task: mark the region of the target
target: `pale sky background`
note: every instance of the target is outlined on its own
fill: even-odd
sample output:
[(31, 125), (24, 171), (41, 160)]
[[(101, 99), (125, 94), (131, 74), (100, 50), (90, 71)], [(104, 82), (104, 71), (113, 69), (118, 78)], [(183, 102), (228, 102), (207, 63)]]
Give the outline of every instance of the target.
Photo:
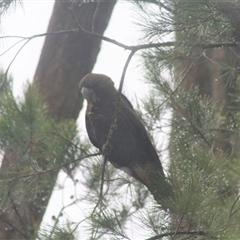
[[(1, 25), (3, 27), (1, 30), (3, 35), (28, 36), (46, 32), (49, 20), (51, 15), (54, 2), (53, 0), (41, 1), (31, 1), (23, 0), (22, 4), (18, 4), (16, 9), (14, 9), (6, 14)], [(137, 28), (134, 24), (134, 15), (132, 9), (133, 5), (125, 1), (120, 1), (115, 8), (108, 28), (105, 32), (105, 35), (120, 42), (131, 45), (136, 45), (138, 37)], [(44, 41), (44, 37), (32, 39), (21, 51), (11, 67), (10, 72), (14, 77), (15, 81), (14, 86), (14, 92), (17, 97), (21, 91), (23, 82), (27, 79), (32, 79), (34, 75), (43, 43)], [(109, 76), (116, 82), (116, 86), (118, 86), (123, 66), (129, 53), (130, 52), (109, 43), (103, 42), (101, 52), (94, 68), (93, 72), (103, 73)], [(130, 65), (128, 70), (124, 89), (126, 94), (135, 95), (136, 81), (134, 85), (132, 80), (137, 80), (139, 79), (138, 74), (139, 70), (136, 69), (137, 63), (135, 55)], [(22, 44), (21, 43), (0, 57), (0, 65), (6, 68)], [(1, 53), (18, 40), (16, 39), (8, 39), (0, 40), (0, 45)], [(143, 86), (138, 86), (138, 91), (144, 92), (145, 91)], [(138, 85), (142, 84), (139, 80), (137, 84)]]
[[(3, 28), (1, 34), (6, 35), (31, 36), (37, 34), (46, 32), (54, 1), (50, 0), (46, 1), (31, 1), (23, 0), (22, 5), (18, 5), (18, 7), (9, 14), (4, 17), (2, 24)], [(10, 72), (14, 78), (14, 96), (21, 97), (22, 88), (25, 81), (33, 78), (43, 43), (44, 37), (31, 40), (21, 51), (10, 68)], [(125, 1), (120, 1), (115, 8), (109, 25), (105, 35), (125, 44), (136, 45), (138, 37), (137, 27), (133, 24), (134, 16), (132, 9), (132, 5)], [(129, 52), (109, 43), (103, 42), (102, 47), (95, 66), (93, 72), (106, 74), (113, 79), (118, 87), (124, 64), (128, 56)], [(56, 190), (53, 194), (43, 221), (45, 226), (55, 224), (51, 219), (52, 215), (57, 216), (61, 208), (71, 202), (70, 196), (74, 194), (75, 189), (71, 180), (67, 179), (65, 173), (60, 173), (58, 180), (58, 185), (65, 186), (64, 190)], [(139, 59), (136, 55), (132, 60), (129, 66), (125, 80), (123, 91), (131, 101), (140, 96), (144, 96), (147, 92), (146, 86), (140, 81), (142, 68), (138, 67)], [(79, 206), (66, 209), (63, 219), (66, 217), (73, 221), (79, 221), (81, 215), (84, 211), (84, 206)], [(10, 51), (5, 54), (0, 56), (0, 66), (6, 68), (22, 44), (19, 44)], [(1, 54), (17, 40), (6, 39), (0, 41), (0, 52)], [(84, 113), (80, 115), (79, 121), (80, 125), (83, 126)], [(130, 233), (132, 239), (140, 239), (135, 233)], [(81, 131), (85, 132), (85, 127), (79, 127)], [(139, 234), (142, 234), (140, 229)]]

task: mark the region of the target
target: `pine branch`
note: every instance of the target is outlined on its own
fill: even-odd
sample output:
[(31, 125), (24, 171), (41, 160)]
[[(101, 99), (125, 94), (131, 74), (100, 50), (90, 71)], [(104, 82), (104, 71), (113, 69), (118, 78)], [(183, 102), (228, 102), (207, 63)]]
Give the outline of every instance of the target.
[[(33, 173), (26, 174), (20, 175), (18, 175), (14, 178), (18, 179), (31, 177), (44, 174), (47, 173), (61, 169), (63, 167), (67, 166), (69, 164), (77, 162), (90, 157), (93, 157), (101, 155), (101, 153), (93, 153), (95, 154), (90, 154), (80, 158), (70, 161), (67, 162), (56, 166), (55, 167), (44, 170), (39, 170)], [(11, 179), (12, 177), (13, 176), (8, 177), (8, 178), (4, 176), (5, 177), (1, 177), (0, 175), (0, 179)]]
[[(178, 231), (180, 232), (175, 233), (177, 232), (170, 232), (157, 235), (153, 237), (151, 237), (147, 239), (144, 240), (156, 240), (161, 239), (168, 236), (181, 235), (188, 235), (203, 236), (207, 236), (208, 234), (204, 231)], [(212, 237), (212, 239), (218, 239), (214, 237), (214, 238)]]
[[(173, 47), (175, 46), (179, 43), (174, 41), (160, 42), (155, 42), (146, 44), (132, 45), (128, 45), (106, 36), (102, 35), (92, 32), (90, 32), (82, 28), (83, 29), (75, 28), (77, 29), (62, 30), (54, 32), (50, 32), (31, 35), (26, 37), (17, 35), (13, 35), (1, 36), (0, 39), (15, 38), (22, 40), (31, 40), (36, 38), (54, 35), (59, 35), (64, 34), (75, 33), (81, 31), (88, 35), (92, 37), (98, 38), (102, 40), (120, 47), (126, 50), (135, 51), (146, 49), (154, 48), (169, 47)], [(240, 42), (233, 41), (231, 42), (227, 42), (205, 43), (199, 43), (193, 45), (196, 47), (206, 49), (216, 48), (227, 47), (236, 47), (240, 46)], [(13, 47), (20, 43), (21, 42), (17, 42), (11, 47), (6, 51), (0, 55), (1, 56)]]
[(17, 232), (24, 238), (22, 239), (27, 239), (24, 233), (23, 233), (15, 226), (10, 222), (5, 219), (0, 215), (0, 220), (4, 222)]
[(165, 92), (173, 102), (175, 106), (176, 110), (178, 110), (179, 113), (187, 120), (190, 125), (203, 140), (210, 149), (212, 148), (212, 146), (209, 141), (208, 141), (204, 135), (198, 127), (187, 114), (184, 109), (177, 101), (174, 97), (171, 91), (170, 93), (165, 87), (164, 90)]

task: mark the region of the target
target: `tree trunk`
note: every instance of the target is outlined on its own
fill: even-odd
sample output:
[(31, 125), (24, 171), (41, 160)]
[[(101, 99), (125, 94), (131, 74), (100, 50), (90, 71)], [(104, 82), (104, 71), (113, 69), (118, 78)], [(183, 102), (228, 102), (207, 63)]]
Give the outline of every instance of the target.
[[(232, 98), (236, 88), (236, 80), (239, 74), (239, 70), (240, 63), (239, 59), (240, 49), (239, 47), (223, 47), (219, 48), (206, 49), (201, 57), (193, 64), (193, 59), (196, 59), (201, 50), (196, 50), (183, 60), (178, 62), (176, 69), (177, 76), (184, 72), (188, 72), (183, 81), (181, 87), (184, 91), (188, 91), (191, 87), (196, 86), (199, 88), (199, 94), (202, 96), (207, 96), (211, 98), (219, 108), (219, 112), (226, 120), (226, 125), (232, 120), (231, 109), (235, 106)], [(217, 7), (231, 22), (231, 30), (224, 34), (230, 36), (229, 39), (236, 42), (240, 42), (240, 18), (239, 3), (232, 3), (232, 4), (219, 1)], [(213, 148), (221, 150), (227, 154), (233, 154), (231, 144), (229, 140), (232, 135), (228, 132), (224, 131), (215, 137), (217, 138), (212, 140)], [(181, 32), (176, 34), (177, 41), (180, 42), (186, 37)], [(216, 42), (225, 40), (219, 39), (215, 39)]]
[[(78, 85), (81, 78), (92, 70), (97, 58), (98, 52), (99, 54), (101, 40), (90, 36), (81, 32), (75, 32), (68, 34), (50, 35), (46, 36), (46, 39), (35, 75), (34, 79), (39, 85), (41, 94), (49, 107), (49, 113), (54, 117), (60, 119), (77, 119), (80, 110), (82, 106), (82, 96), (78, 95)], [(102, 34), (106, 28), (114, 6), (115, 1), (104, 1), (99, 3), (87, 3), (80, 5), (77, 1), (67, 7), (71, 7), (78, 23), (85, 29), (91, 32), (93, 27), (96, 33)], [(50, 21), (48, 29), (48, 32), (53, 32), (63, 30), (76, 29), (77, 25), (61, 2), (56, 2), (53, 11), (53, 16)]]
[[(185, 54), (183, 58), (175, 66), (176, 76), (178, 76), (182, 73), (187, 73), (182, 82), (180, 87), (183, 92), (188, 92), (193, 87), (198, 87), (200, 96), (211, 98), (218, 108), (218, 111), (215, 118), (220, 117), (224, 119), (224, 123), (220, 130), (216, 133), (214, 139), (208, 139), (212, 149), (223, 152), (226, 157), (234, 155), (234, 150), (231, 142), (232, 132), (228, 130), (229, 123), (234, 121), (231, 112), (234, 106), (233, 95), (236, 94), (236, 81), (239, 74), (237, 70), (240, 65), (239, 57), (240, 53), (239, 47), (224, 47), (218, 48), (206, 49), (202, 55), (198, 58), (203, 49), (195, 48), (189, 55)], [(232, 36), (229, 39), (239, 42), (240, 36), (239, 28), (240, 24), (240, 14), (239, 9), (233, 4), (240, 4), (238, 3), (230, 4), (219, 1), (218, 8), (223, 13), (231, 20), (232, 26), (231, 30), (225, 35)], [(176, 146), (174, 146), (173, 135), (178, 133), (178, 122), (182, 117), (182, 115), (175, 111), (173, 114), (175, 124), (172, 125), (172, 139), (170, 139), (170, 174), (177, 174), (177, 167), (179, 159), (175, 160), (176, 152)], [(172, 225), (182, 230), (190, 231), (196, 226), (192, 226), (183, 218), (177, 218), (174, 215)], [(187, 41), (184, 31), (179, 31), (176, 35), (177, 42)], [(186, 5), (191, 5), (192, 9), (194, 4), (186, 3)], [(223, 39), (215, 39), (216, 43)], [(197, 37), (197, 42), (201, 39), (198, 35)], [(194, 59), (198, 60), (193, 64)], [(188, 109), (185, 109), (188, 116)], [(180, 4), (182, 9), (185, 8)], [(179, 21), (178, 16), (176, 17)]]
[[(60, 121), (67, 119), (72, 119), (76, 120), (82, 107), (83, 100), (82, 96), (78, 94), (78, 84), (81, 78), (92, 70), (100, 50), (101, 39), (87, 35), (81, 31), (77, 31), (65, 34), (61, 34), (47, 35), (45, 41), (35, 75), (34, 81), (38, 84), (41, 96), (48, 106), (49, 115)], [(57, 170), (48, 175), (44, 175), (39, 181), (39, 189), (34, 199), (29, 199), (25, 202), (19, 202), (15, 197), (13, 192), (9, 193), (9, 201), (5, 209), (0, 210), (0, 239), (33, 239), (36, 235), (38, 230), (47, 206), (58, 174)], [(64, 1), (64, 4), (60, 2), (55, 2), (53, 12), (49, 24), (48, 33), (64, 30), (77, 29), (77, 23), (81, 25), (86, 30), (90, 31), (94, 30), (97, 34), (103, 34), (108, 24), (113, 9), (115, 4), (114, 0), (109, 1), (105, 1), (84, 3)], [(15, 162), (19, 158), (18, 154), (10, 150), (6, 150), (2, 165), (1, 171), (7, 168), (9, 163)], [(40, 167), (44, 167), (44, 158), (43, 161), (38, 163)], [(76, 16), (75, 21), (68, 9)], [(48, 184), (43, 184), (47, 180)]]

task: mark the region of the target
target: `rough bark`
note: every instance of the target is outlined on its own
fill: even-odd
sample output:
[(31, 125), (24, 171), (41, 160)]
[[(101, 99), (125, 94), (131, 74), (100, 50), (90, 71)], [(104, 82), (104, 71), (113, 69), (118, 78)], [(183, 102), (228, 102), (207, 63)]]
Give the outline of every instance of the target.
[[(76, 120), (82, 107), (83, 98), (78, 93), (78, 85), (79, 81), (83, 76), (91, 71), (96, 61), (100, 48), (101, 40), (77, 31), (67, 34), (47, 35), (45, 41), (35, 75), (34, 81), (38, 84), (41, 96), (48, 106), (49, 115), (60, 121), (67, 119), (72, 119)], [(29, 199), (24, 203), (18, 201), (14, 192), (9, 192), (9, 202), (4, 210), (0, 208), (0, 239), (33, 239), (38, 230), (50, 198), (58, 172), (53, 173), (46, 175), (39, 180), (39, 185), (38, 192), (33, 199)], [(113, 9), (115, 4), (115, 0), (84, 3), (78, 2), (68, 2), (64, 0), (65, 4), (57, 1), (54, 6), (52, 16), (49, 23), (48, 32), (53, 32), (62, 30), (77, 29), (76, 21), (85, 29), (91, 32), (93, 28), (96, 33), (103, 34), (108, 24)], [(14, 162), (19, 158), (18, 154), (13, 151), (6, 150), (1, 170), (2, 171), (9, 166), (8, 164)], [(68, 7), (76, 17), (75, 22), (66, 7)], [(43, 158), (43, 161), (38, 163), (41, 167), (45, 162)]]
[[(52, 35), (46, 36), (46, 39), (35, 75), (35, 80), (39, 85), (41, 94), (48, 105), (50, 114), (59, 119), (64, 119), (68, 118), (73, 119), (77, 119), (80, 110), (82, 106), (82, 96), (78, 96), (78, 83), (83, 76), (91, 71), (95, 63), (100, 47), (101, 40), (80, 32), (60, 35)], [(76, 17), (77, 22), (85, 29), (91, 32), (93, 27), (96, 33), (102, 34), (108, 23), (115, 1), (105, 1), (98, 3), (88, 3), (80, 5), (76, 2), (68, 6), (72, 9), (73, 13)], [(60, 2), (56, 2), (53, 11), (53, 16), (50, 21), (48, 29), (48, 32), (52, 32), (77, 28), (77, 24), (72, 18), (64, 5)]]
[[(236, 81), (239, 74), (237, 70), (240, 65), (239, 57), (240, 53), (239, 47), (225, 47), (220, 48), (216, 48), (205, 50), (203, 55), (193, 64), (193, 59), (197, 59), (202, 49), (194, 49), (191, 54), (186, 57), (176, 65), (176, 76), (183, 72), (188, 72), (181, 85), (181, 89), (187, 93), (191, 87), (197, 86), (199, 90), (199, 95), (204, 97), (206, 96), (213, 100), (219, 110), (218, 114), (226, 120), (222, 127), (223, 130), (218, 132), (214, 138), (215, 139), (208, 139), (213, 149), (220, 150), (227, 156), (233, 155), (234, 153), (233, 147), (231, 141), (232, 132), (228, 131), (226, 127), (229, 123), (233, 121), (231, 111), (234, 106), (234, 103), (232, 98), (236, 90)], [(239, 29), (240, 23), (240, 7), (238, 3), (230, 3), (219, 1), (217, 8), (231, 21), (231, 32), (228, 33), (231, 37), (229, 41), (233, 40), (234, 41), (239, 42), (240, 38), (240, 33)], [(179, 219), (177, 218), (172, 221), (173, 226), (181, 227), (179, 229), (190, 231), (192, 226), (184, 219)], [(170, 171), (173, 175), (176, 170), (177, 162), (174, 161), (174, 152), (175, 154), (174, 143), (170, 140), (170, 160), (171, 158)], [(185, 37), (184, 32), (175, 34), (177, 41), (181, 42)], [(182, 115), (176, 112), (173, 113), (173, 118), (177, 119), (182, 117)], [(172, 127), (172, 134), (175, 134), (178, 125)]]
[[(225, 47), (220, 48), (216, 48), (205, 50), (203, 55), (199, 58), (193, 66), (192, 65), (193, 59), (195, 59), (201, 50), (197, 50), (184, 60), (180, 61), (176, 68), (176, 74), (190, 70), (186, 76), (181, 86), (182, 90), (188, 91), (193, 86), (197, 86), (199, 89), (199, 94), (202, 96), (207, 96), (211, 98), (220, 109), (220, 113), (226, 120), (226, 124), (228, 124), (232, 117), (230, 109), (234, 107), (234, 105), (232, 97), (236, 89), (236, 80), (239, 74), (239, 70), (240, 63), (239, 59), (240, 49), (239, 47)], [(240, 7), (239, 3), (228, 3), (219, 1), (217, 7), (231, 22), (231, 32), (228, 33), (230, 41), (239, 42), (240, 38)], [(224, 131), (213, 140), (213, 148), (217, 148), (227, 154), (233, 154), (231, 144), (229, 140), (231, 137), (231, 133)], [(176, 36), (179, 42), (185, 36), (178, 33)]]
[[(232, 65), (233, 63), (237, 64), (238, 60), (236, 56), (239, 54), (239, 49), (236, 47), (232, 48), (210, 49), (205, 52), (205, 56), (203, 56), (192, 66), (192, 59), (196, 59), (197, 55), (191, 55), (191, 58), (181, 62), (176, 69), (177, 72), (186, 71), (190, 68), (192, 69), (189, 72), (182, 83), (181, 87), (184, 91), (188, 91), (191, 87), (196, 86), (199, 88), (199, 94), (204, 97), (206, 96), (211, 98), (219, 109), (218, 115), (219, 114), (226, 119), (226, 124), (228, 124), (232, 117), (231, 112), (228, 110), (233, 107), (232, 96), (235, 90), (236, 72), (231, 75), (229, 69), (237, 67)], [(224, 131), (222, 133), (216, 136), (216, 138), (211, 140), (212, 148), (220, 150), (227, 154), (232, 154), (232, 148), (231, 144), (229, 140), (231, 136), (230, 132)], [(177, 117), (178, 113), (174, 115)], [(224, 125), (222, 128), (224, 129)]]

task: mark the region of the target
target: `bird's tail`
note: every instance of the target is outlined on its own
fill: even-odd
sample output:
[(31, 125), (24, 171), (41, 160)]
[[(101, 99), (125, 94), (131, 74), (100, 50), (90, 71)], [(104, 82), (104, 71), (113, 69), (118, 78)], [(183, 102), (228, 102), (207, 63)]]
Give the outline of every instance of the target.
[(153, 180), (151, 184), (147, 186), (149, 190), (158, 204), (165, 210), (169, 209), (170, 204), (171, 206), (170, 202), (173, 196), (173, 188), (171, 184), (164, 174), (160, 173), (156, 173), (155, 176), (151, 177), (153, 178)]
[(145, 166), (135, 166), (134, 169), (135, 177), (147, 187), (157, 202), (163, 209), (167, 209), (168, 202), (170, 201), (173, 195), (173, 188), (170, 182), (165, 175), (162, 169), (157, 166), (155, 166), (152, 164), (145, 164)]

